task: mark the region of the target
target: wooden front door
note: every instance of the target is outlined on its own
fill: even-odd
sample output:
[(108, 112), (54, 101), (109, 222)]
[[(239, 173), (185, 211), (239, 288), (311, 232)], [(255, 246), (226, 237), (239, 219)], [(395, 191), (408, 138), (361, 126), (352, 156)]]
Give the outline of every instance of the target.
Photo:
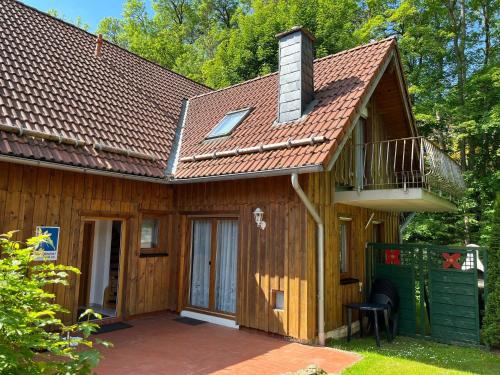
[(236, 292), (238, 241), (238, 220), (229, 218), (204, 218), (202, 219), (193, 219), (191, 223), (191, 273), (189, 303), (191, 307), (217, 313), (236, 315)]

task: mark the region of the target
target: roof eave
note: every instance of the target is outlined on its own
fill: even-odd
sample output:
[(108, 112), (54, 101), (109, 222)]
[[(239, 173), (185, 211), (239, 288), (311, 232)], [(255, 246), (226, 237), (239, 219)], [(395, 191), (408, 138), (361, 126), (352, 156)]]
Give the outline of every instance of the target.
[(168, 184), (169, 180), (164, 177), (157, 177), (112, 171), (66, 164), (57, 162), (53, 162), (19, 156), (0, 154), (0, 162), (8, 162), (17, 164), (26, 165), (59, 170), (73, 172), (111, 177), (121, 178), (145, 182)]
[(324, 169), (322, 164), (315, 164), (306, 166), (276, 169), (247, 172), (218, 175), (184, 178), (176, 178), (170, 179), (169, 183), (176, 184), (183, 184), (209, 182), (222, 181), (245, 179), (256, 178), (273, 177), (287, 175), (294, 173), (299, 173), (297, 174), (322, 172)]

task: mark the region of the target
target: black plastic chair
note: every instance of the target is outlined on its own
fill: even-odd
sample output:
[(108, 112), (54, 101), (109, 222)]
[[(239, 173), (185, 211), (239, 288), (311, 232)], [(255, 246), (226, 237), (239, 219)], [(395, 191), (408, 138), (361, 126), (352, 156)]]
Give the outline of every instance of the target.
[(352, 310), (358, 310), (360, 314), (360, 335), (363, 336), (363, 326), (362, 322), (363, 312), (368, 313), (369, 321), (368, 329), (374, 328), (377, 346), (380, 347), (379, 324), (379, 312), (383, 312), (384, 324), (387, 335), (387, 340), (390, 342), (397, 332), (398, 319), (399, 315), (399, 295), (395, 286), (390, 280), (384, 279), (376, 279), (373, 283), (369, 299), (367, 303), (360, 303), (346, 304), (348, 323), (348, 333), (347, 338), (349, 342), (351, 335)]
[[(376, 279), (373, 283), (369, 299), (369, 303), (384, 305), (388, 305), (388, 322), (383, 323), (389, 325), (386, 329), (390, 332), (392, 339), (397, 335), (399, 315), (399, 310), (400, 300), (397, 288), (393, 282), (387, 279)], [(370, 326), (374, 326), (375, 324), (374, 320), (369, 320)]]

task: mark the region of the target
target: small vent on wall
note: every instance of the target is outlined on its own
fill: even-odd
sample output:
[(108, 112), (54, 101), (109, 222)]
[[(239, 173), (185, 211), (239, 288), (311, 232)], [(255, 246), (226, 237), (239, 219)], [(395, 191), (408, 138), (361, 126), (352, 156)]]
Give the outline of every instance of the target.
[(284, 310), (284, 291), (272, 289), (272, 301), (273, 309), (278, 310)]

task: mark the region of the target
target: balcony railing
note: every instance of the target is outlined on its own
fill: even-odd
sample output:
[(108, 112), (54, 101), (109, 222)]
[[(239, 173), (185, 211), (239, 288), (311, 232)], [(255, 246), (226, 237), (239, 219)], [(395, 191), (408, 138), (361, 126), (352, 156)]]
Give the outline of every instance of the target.
[(423, 188), (453, 197), (458, 198), (462, 196), (466, 188), (459, 165), (434, 144), (422, 137), (407, 138), (387, 140), (355, 145), (351, 142), (347, 144), (345, 149), (338, 161), (335, 173), (338, 182), (344, 185), (350, 186), (357, 190), (387, 189), (400, 188), (404, 189), (413, 188)]

